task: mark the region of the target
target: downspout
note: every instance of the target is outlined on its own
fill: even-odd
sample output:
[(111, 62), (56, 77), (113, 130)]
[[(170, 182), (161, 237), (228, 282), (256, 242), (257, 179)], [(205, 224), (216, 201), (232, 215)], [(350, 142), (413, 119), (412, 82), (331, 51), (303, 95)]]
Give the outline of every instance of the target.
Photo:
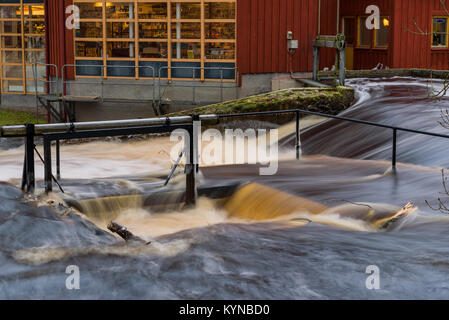
[(340, 20), (340, 0), (337, 0), (337, 25), (336, 34), (340, 33), (339, 32)]
[[(49, 0), (45, 0), (44, 3), (44, 7), (45, 39), (45, 44), (46, 42), (45, 51), (46, 56), (45, 59), (47, 65), (46, 68), (46, 75), (48, 80), (51, 80), (51, 70), (49, 66), (50, 62), (50, 51), (49, 20)], [(46, 90), (50, 95), (50, 82), (46, 82)], [(50, 123), (51, 120), (49, 111), (47, 111), (47, 123)], [(57, 78), (58, 76), (57, 74), (53, 75)], [(57, 88), (56, 86), (56, 90), (57, 92)]]
[[(62, 12), (62, 17), (61, 22), (62, 30), (61, 34), (62, 38), (62, 48), (60, 52), (62, 51), (62, 56), (60, 60), (61, 66), (60, 64), (61, 75), (61, 79), (65, 78), (62, 74), (62, 68), (65, 64), (66, 58), (66, 36), (65, 21), (66, 17), (65, 8), (65, 1), (63, 1), (61, 10)], [(66, 95), (66, 86), (64, 82), (63, 93), (63, 95)], [(63, 71), (66, 72), (66, 70)]]
[(317, 31), (317, 36), (321, 35), (320, 34), (321, 20), (321, 0), (319, 0), (318, 3), (318, 17), (317, 21), (318, 19), (317, 28), (318, 26)]

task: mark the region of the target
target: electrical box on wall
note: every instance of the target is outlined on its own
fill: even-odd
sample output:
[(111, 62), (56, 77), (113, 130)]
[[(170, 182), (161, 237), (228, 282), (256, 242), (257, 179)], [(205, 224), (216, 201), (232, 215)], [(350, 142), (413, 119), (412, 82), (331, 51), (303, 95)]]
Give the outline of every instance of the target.
[(287, 40), (293, 40), (293, 32), (291, 31), (287, 31)]
[(298, 49), (299, 45), (298, 47), (298, 40), (288, 40), (288, 48), (289, 50)]

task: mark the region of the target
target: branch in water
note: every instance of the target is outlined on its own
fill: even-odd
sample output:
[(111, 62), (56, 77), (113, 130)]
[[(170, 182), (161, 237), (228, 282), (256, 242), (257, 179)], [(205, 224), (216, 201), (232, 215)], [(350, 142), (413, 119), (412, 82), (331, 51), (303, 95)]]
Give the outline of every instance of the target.
[[(445, 214), (449, 214), (449, 208), (441, 198), (439, 198), (437, 199), (438, 203), (438, 207), (435, 207), (430, 204), (427, 200), (425, 202), (429, 208), (433, 210), (434, 211), (438, 211)], [(444, 192), (440, 192), (440, 194), (449, 196), (449, 190), (447, 180), (448, 179), (445, 175), (444, 169), (442, 169), (442, 182), (444, 190)]]
[[(111, 232), (115, 233), (121, 237), (123, 239), (128, 242), (129, 241), (133, 241), (144, 242), (143, 240), (138, 237), (134, 235), (129, 231), (128, 231), (126, 227), (122, 226), (119, 224), (111, 221), (111, 222), (107, 227)], [(146, 245), (152, 244), (151, 243), (151, 242), (147, 242)]]

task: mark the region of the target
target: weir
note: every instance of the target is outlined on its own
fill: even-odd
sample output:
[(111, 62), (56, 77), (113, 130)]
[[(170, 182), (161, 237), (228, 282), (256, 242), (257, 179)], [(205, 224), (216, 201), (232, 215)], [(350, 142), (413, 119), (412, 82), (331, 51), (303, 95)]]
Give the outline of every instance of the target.
[[(195, 181), (195, 175), (198, 170), (197, 153), (198, 133), (195, 129), (195, 123), (203, 121), (218, 120), (225, 118), (252, 117), (257, 116), (287, 114), (292, 113), (296, 115), (296, 130), (295, 137), (296, 159), (300, 158), (301, 151), (299, 122), (302, 115), (311, 115), (388, 129), (392, 131), (392, 168), (394, 173), (397, 165), (397, 137), (398, 131), (449, 139), (449, 135), (423, 131), (378, 123), (297, 109), (293, 110), (285, 110), (245, 113), (227, 114), (192, 115), (188, 116), (160, 118), (72, 123), (64, 123), (36, 125), (30, 124), (0, 127), (0, 137), (6, 138), (17, 137), (25, 137), (25, 156), (23, 168), (22, 189), (27, 192), (34, 192), (35, 186), (34, 151), (36, 151), (35, 138), (42, 137), (44, 149), (44, 157), (38, 154), (44, 164), (45, 169), (44, 173), (45, 189), (47, 193), (53, 191), (53, 181), (57, 183), (63, 193), (64, 192), (59, 182), (60, 176), (60, 140), (66, 140), (143, 134), (170, 133), (177, 129), (184, 129), (188, 134), (188, 139), (185, 139), (185, 151), (187, 161), (185, 173), (186, 177), (186, 192), (185, 201), (187, 205), (195, 204), (197, 192)], [(51, 147), (54, 140), (56, 144), (56, 153), (57, 179), (52, 172), (52, 162)]]

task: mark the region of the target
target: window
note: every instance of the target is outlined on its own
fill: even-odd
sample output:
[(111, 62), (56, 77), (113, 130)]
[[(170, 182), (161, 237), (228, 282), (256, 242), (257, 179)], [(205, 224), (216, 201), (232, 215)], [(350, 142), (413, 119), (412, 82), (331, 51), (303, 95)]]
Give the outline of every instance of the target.
[(342, 21), (342, 32), (345, 36), (346, 43), (351, 46), (354, 46), (355, 44), (356, 26), (356, 22), (355, 18), (349, 17), (344, 17)]
[(40, 79), (46, 77), (46, 68), (42, 65), (37, 67), (37, 75), (34, 70), (33, 63), (46, 64), (45, 45), (45, 25), (44, 18), (45, 16), (43, 0), (36, 0), (27, 2), (22, 4), (18, 1), (15, 3), (0, 5), (0, 47), (1, 59), (0, 64), (1, 70), (1, 89), (2, 93), (9, 93), (32, 94), (36, 92), (43, 93), (46, 89), (43, 81), (39, 81), (37, 89), (34, 80), (35, 76)]
[(443, 17), (435, 17), (433, 18), (432, 29), (432, 46), (435, 47), (447, 47), (448, 45), (448, 32), (447, 28), (448, 28), (447, 18)]
[(367, 29), (366, 24), (367, 17), (359, 17), (358, 32), (358, 37), (357, 46), (359, 47), (363, 47), (367, 48), (371, 46), (371, 30)]
[(389, 35), (389, 18), (387, 17), (381, 17), (380, 22), (380, 28), (379, 29), (375, 29), (375, 39), (374, 44), (376, 48), (384, 48), (388, 47)]
[[(136, 68), (148, 66), (154, 68), (156, 77), (159, 76), (159, 69), (163, 78), (192, 78), (192, 68), (196, 68), (199, 75), (196, 79), (207, 80), (210, 68), (218, 67), (231, 68), (235, 67), (236, 53), (236, 7), (235, 0), (226, 0), (225, 2), (192, 0), (187, 1), (127, 0), (113, 2), (109, 0), (97, 1), (84, 0), (79, 2), (75, 0), (74, 4), (80, 7), (80, 29), (74, 31), (75, 39), (75, 56), (76, 64), (83, 67), (76, 68), (77, 76), (117, 76), (134, 78), (143, 77), (151, 77), (152, 72), (147, 70), (136, 72)], [(9, 39), (10, 46), (14, 46), (14, 39)], [(88, 70), (85, 65), (96, 66)], [(235, 74), (228, 79), (235, 79)], [(99, 70), (103, 68), (104, 74)], [(122, 69), (118, 72), (120, 65)]]

